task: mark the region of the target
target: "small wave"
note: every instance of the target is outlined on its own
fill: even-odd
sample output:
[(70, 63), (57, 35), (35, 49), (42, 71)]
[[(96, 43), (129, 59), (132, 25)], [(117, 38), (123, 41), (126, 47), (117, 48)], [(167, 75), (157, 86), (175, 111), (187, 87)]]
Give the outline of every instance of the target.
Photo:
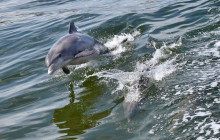
[(199, 52), (199, 55), (205, 56), (209, 56), (220, 57), (219, 49), (220, 47), (220, 41), (216, 40), (209, 42), (205, 47), (197, 49), (197, 48), (194, 50)]
[[(172, 131), (179, 128), (180, 127), (189, 123), (189, 122), (193, 122), (195, 125), (195, 127), (193, 128), (185, 129), (183, 133), (186, 133), (188, 131), (197, 131), (199, 135), (203, 134), (207, 137), (208, 136), (214, 135), (213, 139), (214, 138), (219, 134), (220, 126), (220, 122), (216, 120), (215, 120), (210, 116), (212, 116), (212, 112), (209, 111), (208, 112), (206, 108), (203, 108), (199, 107), (195, 109), (193, 114), (188, 112), (186, 112), (184, 113), (182, 118), (180, 119), (175, 120), (175, 123), (172, 129)], [(205, 139), (207, 138), (200, 136), (202, 137), (198, 137), (197, 139)], [(198, 121), (195, 121), (196, 120)]]
[[(199, 45), (190, 52), (188, 58), (189, 62), (185, 63), (184, 70), (184, 77), (189, 80), (192, 76), (195, 79), (200, 79), (197, 81), (193, 81), (182, 83), (178, 86), (175, 86), (176, 94), (172, 95), (177, 98), (181, 99), (181, 102), (177, 104), (179, 112), (169, 114), (168, 116), (176, 116), (174, 117), (169, 117), (169, 119), (173, 118), (172, 119), (174, 123), (171, 130), (175, 133), (181, 129), (184, 130), (180, 133), (183, 135), (188, 135), (188, 133), (192, 133), (197, 139), (204, 139), (211, 138), (216, 139), (219, 137), (220, 129), (220, 121), (216, 117), (216, 112), (212, 112), (211, 110), (216, 107), (220, 103), (218, 98), (219, 78), (219, 63), (218, 59), (220, 55), (219, 53), (220, 41), (214, 38), (214, 39), (210, 41), (204, 45), (203, 43), (200, 47)], [(186, 128), (189, 124), (195, 127)], [(193, 58), (191, 57), (193, 53)]]

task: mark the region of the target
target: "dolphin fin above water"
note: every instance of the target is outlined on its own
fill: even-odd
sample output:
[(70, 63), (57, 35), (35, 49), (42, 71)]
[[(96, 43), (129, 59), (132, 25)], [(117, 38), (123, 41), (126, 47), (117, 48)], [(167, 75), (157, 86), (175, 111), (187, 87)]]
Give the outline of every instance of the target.
[(69, 31), (68, 29), (69, 34), (72, 34), (74, 32), (78, 32), (76, 27), (75, 26), (74, 22), (70, 22), (69, 27)]
[(68, 32), (69, 34), (66, 35), (59, 39), (51, 48), (48, 53), (46, 57), (45, 62), (48, 68), (48, 74), (51, 74), (57, 70), (61, 68), (62, 68), (64, 73), (68, 74), (71, 72), (70, 71), (67, 67), (67, 65), (76, 65), (80, 64), (85, 63), (96, 58), (102, 54), (109, 52), (108, 48), (98, 41), (91, 37), (87, 35), (81, 33), (77, 31), (77, 29), (74, 24), (74, 22), (70, 22)]

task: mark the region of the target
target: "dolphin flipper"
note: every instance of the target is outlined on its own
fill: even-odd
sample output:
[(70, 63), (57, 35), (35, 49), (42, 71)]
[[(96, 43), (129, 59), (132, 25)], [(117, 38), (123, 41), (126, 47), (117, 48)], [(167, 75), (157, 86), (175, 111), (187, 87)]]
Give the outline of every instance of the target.
[(62, 67), (62, 69), (65, 74), (69, 74), (70, 72), (70, 70), (66, 67)]
[(83, 57), (88, 56), (96, 52), (95, 50), (87, 50), (83, 51), (79, 53), (76, 55), (75, 54), (75, 58)]

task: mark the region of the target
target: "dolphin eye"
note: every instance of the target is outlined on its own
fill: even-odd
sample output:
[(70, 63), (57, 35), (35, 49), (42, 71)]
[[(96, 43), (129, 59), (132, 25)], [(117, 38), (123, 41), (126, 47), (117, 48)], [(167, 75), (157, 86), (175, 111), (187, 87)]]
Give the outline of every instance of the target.
[(58, 57), (61, 57), (62, 55), (60, 53)]

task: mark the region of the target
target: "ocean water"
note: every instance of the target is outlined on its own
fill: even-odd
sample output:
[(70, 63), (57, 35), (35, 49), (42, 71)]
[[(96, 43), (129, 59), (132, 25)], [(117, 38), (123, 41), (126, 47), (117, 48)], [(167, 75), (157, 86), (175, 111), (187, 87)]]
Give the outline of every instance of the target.
[[(0, 139), (7, 140), (15, 139), (30, 140), (78, 139), (99, 140), (129, 140), (133, 139), (148, 140), (220, 140), (220, 0), (140, 0), (136, 1), (126, 0), (116, 1), (98, 0), (77, 0), (73, 1), (65, 0), (61, 1), (53, 0), (0, 0)], [(47, 74), (47, 68), (45, 64), (45, 58), (50, 48), (57, 40), (68, 32), (68, 23), (73, 20), (79, 31), (95, 38), (107, 46), (111, 51), (97, 59), (84, 64), (69, 67), (71, 72), (68, 76), (59, 70), (51, 76)], [(128, 41), (123, 43), (124, 39)]]

